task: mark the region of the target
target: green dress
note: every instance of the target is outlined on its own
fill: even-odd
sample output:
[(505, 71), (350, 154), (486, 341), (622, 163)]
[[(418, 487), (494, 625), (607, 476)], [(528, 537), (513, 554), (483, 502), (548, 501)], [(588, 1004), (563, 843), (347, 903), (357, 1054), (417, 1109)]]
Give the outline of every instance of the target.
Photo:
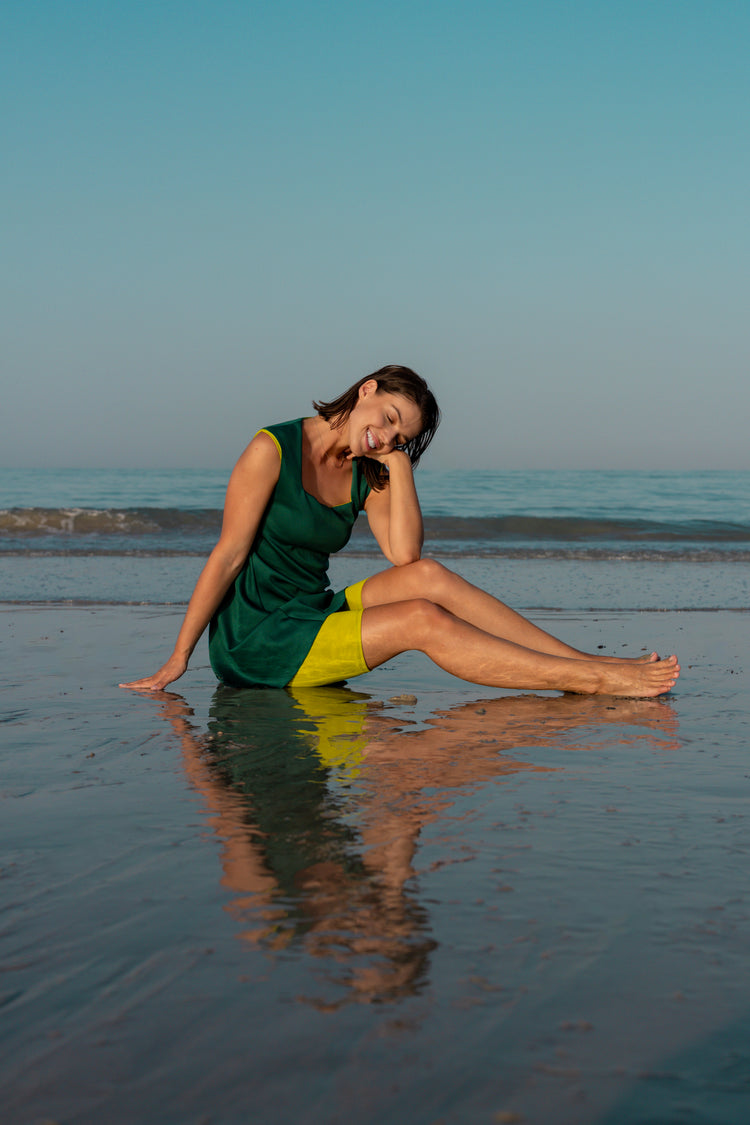
[(281, 451), (280, 475), (244, 566), (212, 619), (209, 628), (209, 651), (212, 668), (220, 681), (233, 686), (285, 686), (293, 678), (306, 657), (324, 620), (331, 614), (346, 608), (345, 591), (333, 592), (328, 585), (328, 555), (342, 549), (349, 540), (352, 528), (370, 490), (358, 460), (352, 462), (352, 485), (349, 503), (330, 508), (305, 491), (302, 484), (302, 435), (304, 418), (268, 427), (266, 431), (276, 439)]

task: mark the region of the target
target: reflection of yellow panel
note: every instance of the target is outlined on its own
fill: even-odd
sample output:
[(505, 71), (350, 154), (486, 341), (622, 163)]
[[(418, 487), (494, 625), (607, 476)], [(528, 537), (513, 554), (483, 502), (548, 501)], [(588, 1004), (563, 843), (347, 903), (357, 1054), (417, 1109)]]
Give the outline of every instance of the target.
[(367, 715), (367, 697), (357, 695), (345, 688), (332, 687), (292, 687), (287, 689), (294, 700), (305, 725), (297, 729), (310, 742), (322, 764), (333, 771), (340, 780), (352, 780), (359, 775), (367, 742), (365, 727)]

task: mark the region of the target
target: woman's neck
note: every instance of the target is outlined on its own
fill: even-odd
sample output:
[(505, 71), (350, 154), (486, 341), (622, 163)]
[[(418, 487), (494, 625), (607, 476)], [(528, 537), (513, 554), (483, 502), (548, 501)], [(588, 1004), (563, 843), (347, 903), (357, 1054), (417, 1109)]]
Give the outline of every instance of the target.
[(333, 464), (342, 466), (351, 460), (351, 451), (348, 444), (346, 431), (345, 427), (335, 427), (319, 414), (311, 419), (314, 425), (310, 434), (311, 455), (318, 464)]

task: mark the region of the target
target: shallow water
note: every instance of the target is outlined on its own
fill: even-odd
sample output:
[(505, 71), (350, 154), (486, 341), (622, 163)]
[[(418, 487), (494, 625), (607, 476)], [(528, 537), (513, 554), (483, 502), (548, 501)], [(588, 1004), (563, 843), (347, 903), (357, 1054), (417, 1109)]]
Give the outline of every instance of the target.
[[(711, 562), (601, 561), (526, 559), (460, 558), (443, 560), (451, 568), (515, 608), (530, 611), (557, 609), (591, 610), (742, 609), (750, 607), (750, 567), (740, 562)], [(201, 557), (55, 556), (2, 557), (3, 597), (0, 602), (56, 602), (152, 605), (186, 604), (205, 560)], [(332, 559), (329, 574), (332, 588), (340, 589), (388, 566), (383, 558), (353, 558), (343, 555)]]
[(540, 618), (574, 643), (636, 654), (658, 632), (681, 656), (685, 673), (667, 700), (640, 702), (495, 692), (462, 684), (417, 656), (402, 657), (345, 688), (244, 692), (216, 688), (202, 647), (177, 693), (159, 701), (117, 691), (116, 680), (152, 665), (179, 621), (178, 611), (155, 607), (0, 610), (1, 633), (14, 658), (2, 678), (2, 986), (0, 1094), (12, 1121), (138, 1122), (446, 1122), (740, 1122), (747, 1119), (750, 987), (744, 968), (750, 927), (747, 613), (559, 613)]

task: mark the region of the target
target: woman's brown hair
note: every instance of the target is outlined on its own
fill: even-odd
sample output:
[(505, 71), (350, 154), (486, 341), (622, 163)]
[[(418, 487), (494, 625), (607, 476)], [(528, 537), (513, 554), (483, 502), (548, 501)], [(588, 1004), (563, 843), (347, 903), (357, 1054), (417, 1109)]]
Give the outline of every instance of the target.
[[(419, 409), (422, 421), (420, 433), (400, 447), (408, 454), (411, 463), (414, 468), (434, 436), (440, 421), (440, 412), (436, 401), (426, 382), (410, 368), (398, 365), (387, 365), (360, 380), (341, 395), (329, 402), (313, 402), (314, 409), (336, 428), (344, 425), (359, 399), (360, 386), (375, 379), (379, 391), (401, 395), (411, 400)], [(361, 459), (366, 479), (372, 488), (379, 490), (386, 486), (388, 479), (386, 467), (371, 459), (365, 457)]]

